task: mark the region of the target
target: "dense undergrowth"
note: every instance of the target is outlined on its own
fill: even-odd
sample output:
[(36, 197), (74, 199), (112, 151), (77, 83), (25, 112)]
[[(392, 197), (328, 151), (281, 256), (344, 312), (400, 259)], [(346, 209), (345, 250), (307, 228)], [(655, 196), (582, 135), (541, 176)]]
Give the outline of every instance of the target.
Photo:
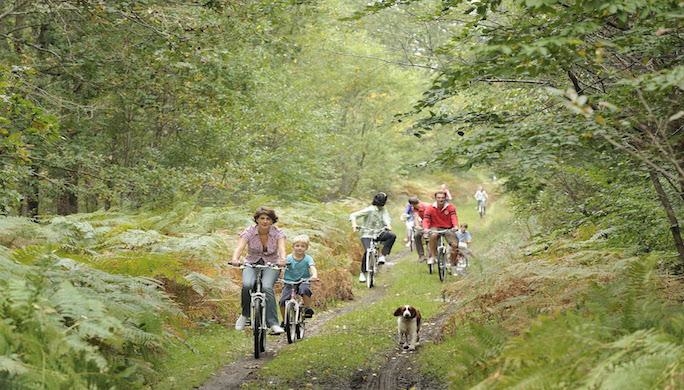
[[(41, 224), (22, 218), (3, 217), (0, 221), (0, 258), (3, 274), (0, 298), (3, 305), (4, 360), (0, 364), (0, 383), (18, 388), (121, 387), (167, 386), (182, 388), (197, 384), (214, 370), (240, 353), (240, 343), (226, 343), (226, 339), (238, 314), (240, 271), (227, 265), (239, 232), (252, 223), (252, 212), (258, 205), (274, 203), (269, 199), (260, 198), (239, 207), (203, 208), (183, 203), (168, 211), (132, 214), (105, 212), (48, 218)], [(315, 256), (322, 280), (314, 299), (318, 310), (353, 298), (350, 272), (358, 272), (359, 242), (349, 228), (347, 217), (352, 208), (363, 206), (364, 202), (345, 200), (334, 203), (298, 203), (276, 207), (281, 221), (277, 224), (290, 236), (305, 233), (312, 237), (310, 252)], [(178, 367), (188, 369), (189, 376), (177, 378)]]
[[(513, 219), (504, 218), (487, 228), (491, 241), (468, 277), (447, 287), (448, 294), (462, 306), (446, 326), (443, 343), (430, 346), (420, 353), (424, 370), (432, 375), (448, 378), (451, 388), (523, 388), (528, 389), (567, 388), (618, 388), (623, 389), (680, 388), (684, 385), (682, 333), (684, 326), (681, 304), (684, 294), (680, 278), (668, 274), (663, 266), (672, 255), (664, 252), (634, 255), (631, 245), (615, 246), (604, 234), (587, 234), (587, 238), (556, 238), (551, 242), (542, 235), (526, 238), (526, 229), (511, 229)], [(505, 212), (506, 208), (500, 204), (496, 211)]]
[[(0, 381), (3, 388), (185, 388), (196, 386), (218, 368), (249, 350), (248, 342), (231, 328), (238, 311), (239, 271), (225, 265), (239, 231), (251, 223), (251, 210), (272, 200), (256, 199), (241, 207), (203, 208), (183, 203), (166, 212), (132, 214), (105, 212), (58, 217), (36, 223), (22, 218), (0, 218), (0, 307), (2, 311)], [(633, 245), (617, 245), (608, 231), (586, 223), (563, 237), (540, 233), (533, 228), (534, 220), (514, 217), (505, 199), (494, 193), (489, 216), (482, 222), (477, 220), (470, 194), (477, 181), (474, 177), (461, 180), (455, 194), (462, 221), (470, 223), (477, 255), (467, 278), (447, 284), (444, 292), (455, 309), (439, 343), (423, 346), (419, 352), (424, 375), (445, 379), (455, 388), (580, 388), (680, 388), (684, 383), (682, 373), (684, 322), (681, 305), (684, 294), (680, 279), (666, 272), (671, 253), (634, 251)], [(348, 227), (348, 212), (367, 203), (356, 199), (323, 204), (302, 203), (277, 206), (281, 226), (288, 235), (306, 233), (313, 237), (311, 251), (317, 261), (322, 281), (316, 292), (317, 311), (355, 297), (352, 276), (358, 272), (360, 249), (357, 238)], [(333, 322), (324, 334), (295, 346), (301, 353), (309, 349), (312, 370), (321, 378), (330, 375), (346, 378), (377, 363), (377, 352), (392, 346), (392, 336), (381, 336), (371, 348), (358, 336), (369, 329), (392, 327), (391, 318), (381, 309), (376, 316), (354, 312)], [(377, 306), (388, 307), (403, 302), (402, 294), (413, 292), (428, 315), (441, 312), (433, 292), (418, 293), (398, 278), (396, 294)], [(391, 206), (397, 224), (406, 194), (418, 194), (427, 201), (432, 186), (446, 177), (429, 184), (415, 183), (393, 192)], [(299, 383), (280, 375), (279, 365), (290, 363), (282, 356), (264, 369), (264, 378), (278, 377), (281, 384)], [(344, 367), (321, 350), (339, 351), (348, 347)]]

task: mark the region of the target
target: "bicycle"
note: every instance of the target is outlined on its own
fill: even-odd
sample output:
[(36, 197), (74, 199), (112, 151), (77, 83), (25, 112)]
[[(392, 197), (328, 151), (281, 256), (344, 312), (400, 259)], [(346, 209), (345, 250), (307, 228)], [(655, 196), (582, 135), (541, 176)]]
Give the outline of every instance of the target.
[(305, 335), (305, 324), (306, 316), (303, 310), (303, 305), (302, 298), (297, 293), (298, 289), (298, 285), (304, 282), (308, 282), (311, 278), (306, 278), (293, 282), (282, 280), (283, 284), (287, 284), (292, 286), (290, 298), (285, 303), (285, 307), (284, 326), (286, 333), (288, 343), (293, 343), (297, 340), (303, 339)]
[(459, 248), (457, 256), (456, 264), (452, 270), (452, 275), (457, 275), (464, 276), (469, 265), (469, 260), (471, 253), (467, 246), (466, 242), (459, 242)]
[(378, 260), (379, 244), (378, 246), (377, 238), (386, 230), (382, 229), (383, 230), (376, 230), (372, 231), (373, 234), (370, 238), (369, 245), (366, 251), (366, 281), (368, 289), (374, 287), (374, 279), (379, 269)]
[[(450, 231), (450, 229), (442, 229), (440, 230), (434, 230), (429, 233), (432, 234), (439, 234), (436, 256), (437, 264), (436, 264), (439, 277), (440, 281), (444, 281), (446, 276), (447, 266), (447, 260), (449, 257), (450, 247), (443, 233)], [(433, 264), (428, 264), (430, 273), (432, 273)]]
[(244, 263), (240, 268), (250, 267), (256, 270), (256, 278), (253, 289), (250, 292), (250, 319), (253, 332), (254, 344), (254, 358), (259, 359), (261, 354), (265, 352), (265, 336), (269, 328), (266, 323), (266, 310), (265, 308), (266, 296), (262, 289), (262, 284), (261, 279), (263, 270), (268, 268), (280, 270), (280, 267), (269, 263), (265, 265)]
[(486, 213), (486, 201), (484, 200), (478, 200), (477, 209), (480, 218), (483, 218)]
[(412, 226), (409, 230), (408, 235), (409, 242), (409, 246), (410, 252), (413, 252), (415, 245), (415, 237), (414, 237), (416, 229)]

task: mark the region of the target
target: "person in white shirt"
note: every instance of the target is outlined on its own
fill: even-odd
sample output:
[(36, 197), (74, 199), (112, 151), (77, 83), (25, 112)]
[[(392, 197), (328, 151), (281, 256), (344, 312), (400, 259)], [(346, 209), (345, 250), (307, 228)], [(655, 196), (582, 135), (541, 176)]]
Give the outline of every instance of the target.
[[(387, 193), (381, 192), (375, 195), (372, 202), (372, 205), (357, 211), (350, 214), (349, 219), (354, 231), (360, 230), (362, 243), (365, 250), (369, 248), (371, 239), (380, 232), (375, 241), (382, 242), (382, 248), (381, 255), (378, 259), (378, 264), (384, 264), (387, 257), (390, 253), (393, 245), (396, 239), (396, 234), (391, 231), (391, 219), (388, 211), (385, 206), (387, 199)], [(360, 282), (366, 282), (366, 250), (364, 253), (361, 264), (361, 272), (359, 278)], [(361, 222), (360, 226), (357, 224), (359, 219)]]
[(477, 190), (474, 195), (474, 196), (477, 201), (477, 208), (478, 212), (480, 209), (480, 205), (485, 206), (488, 199), (488, 195), (486, 191), (484, 190), (482, 186), (479, 186)]

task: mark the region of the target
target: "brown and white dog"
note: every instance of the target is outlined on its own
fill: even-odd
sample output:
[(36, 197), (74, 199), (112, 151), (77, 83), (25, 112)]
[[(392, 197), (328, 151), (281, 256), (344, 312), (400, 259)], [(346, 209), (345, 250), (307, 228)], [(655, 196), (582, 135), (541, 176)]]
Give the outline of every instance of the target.
[(399, 343), (404, 349), (415, 350), (419, 340), (419, 333), (421, 322), (421, 315), (419, 310), (410, 305), (404, 305), (397, 308), (394, 312), (394, 316), (397, 317), (398, 333)]

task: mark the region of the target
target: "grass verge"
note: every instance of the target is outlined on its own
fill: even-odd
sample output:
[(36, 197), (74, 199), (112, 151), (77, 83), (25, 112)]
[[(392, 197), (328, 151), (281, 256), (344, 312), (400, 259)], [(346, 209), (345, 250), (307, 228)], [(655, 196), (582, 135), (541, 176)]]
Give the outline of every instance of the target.
[(223, 366), (237, 359), (241, 356), (251, 351), (251, 338), (238, 335), (236, 330), (228, 329), (222, 325), (210, 325), (201, 329), (190, 330), (184, 342), (178, 342), (169, 346), (166, 356), (157, 368), (160, 380), (153, 388), (158, 389), (174, 389), (183, 390), (193, 388), (202, 384), (209, 377)]

